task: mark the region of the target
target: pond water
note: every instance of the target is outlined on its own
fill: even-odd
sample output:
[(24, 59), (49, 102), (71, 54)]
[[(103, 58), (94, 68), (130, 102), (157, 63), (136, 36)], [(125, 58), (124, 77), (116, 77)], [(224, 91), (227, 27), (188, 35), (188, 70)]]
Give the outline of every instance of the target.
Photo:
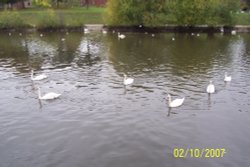
[[(94, 32), (88, 34), (78, 33), (44, 33), (42, 38), (39, 33), (21, 34), (13, 31), (10, 37), (8, 33), (0, 33), (0, 167), (164, 167), (237, 166), (245, 167), (250, 165), (250, 99), (250, 34), (227, 35), (217, 34), (210, 35), (206, 34), (195, 35), (187, 34), (159, 33), (153, 37), (149, 34), (139, 33), (125, 33), (126, 38), (119, 40), (116, 33), (105, 34)], [(225, 149), (224, 157), (212, 158), (198, 158), (190, 157), (190, 151), (186, 158), (175, 158), (173, 154), (174, 148), (193, 149), (197, 148), (201, 151), (206, 148)], [(37, 87), (41, 88), (42, 95), (51, 91), (62, 94), (60, 98), (50, 101), (38, 101)], [(174, 98), (186, 97), (183, 105), (177, 108), (168, 109), (167, 96), (168, 92)], [(49, 77), (45, 80), (32, 82), (30, 76), (32, 67), (36, 75), (45, 74)], [(124, 88), (123, 83), (123, 73), (135, 79), (134, 83)], [(206, 92), (206, 88), (212, 79), (217, 91), (209, 96)], [(225, 72), (232, 76), (232, 81), (228, 83), (223, 82)]]

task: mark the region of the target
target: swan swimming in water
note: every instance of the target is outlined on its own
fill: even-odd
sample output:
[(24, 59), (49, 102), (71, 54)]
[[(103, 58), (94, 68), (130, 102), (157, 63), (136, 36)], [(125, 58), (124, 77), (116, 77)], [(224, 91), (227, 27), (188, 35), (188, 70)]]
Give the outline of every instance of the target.
[(123, 83), (125, 86), (128, 85), (132, 84), (134, 81), (134, 79), (132, 78), (127, 78), (127, 76), (128, 75), (124, 74), (124, 79)]
[(107, 34), (107, 30), (103, 29), (102, 28), (102, 33), (105, 34)]
[(118, 39), (124, 39), (126, 36), (124, 34), (120, 34), (120, 32), (118, 32)]
[(48, 77), (44, 74), (39, 75), (34, 77), (34, 72), (32, 68), (31, 73), (31, 80), (33, 81), (37, 81), (42, 80), (47, 78)]
[(61, 97), (61, 94), (53, 93), (55, 92), (50, 92), (42, 96), (41, 95), (40, 89), (38, 86), (38, 98), (41, 100), (50, 100), (58, 98), (60, 95)]
[(169, 107), (174, 108), (174, 107), (178, 107), (182, 105), (185, 99), (186, 98), (176, 99), (172, 101), (171, 96), (170, 94), (167, 95), (168, 101), (168, 103)]
[(226, 82), (230, 82), (232, 79), (232, 77), (227, 75), (227, 72), (225, 72), (224, 82), (225, 81)]
[(89, 29), (88, 28), (84, 28), (84, 33), (87, 33), (85, 34), (89, 33)]
[(236, 35), (236, 30), (232, 30), (231, 33), (232, 35)]
[(207, 87), (207, 93), (214, 93), (215, 91), (215, 87), (212, 83), (212, 81), (210, 81), (209, 85)]

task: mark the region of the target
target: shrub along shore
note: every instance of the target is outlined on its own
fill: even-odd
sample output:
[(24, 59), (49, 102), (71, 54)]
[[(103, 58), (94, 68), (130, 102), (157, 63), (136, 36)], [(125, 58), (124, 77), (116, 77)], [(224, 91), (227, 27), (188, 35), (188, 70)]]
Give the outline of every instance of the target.
[(183, 26), (171, 24), (167, 25), (148, 25), (144, 26), (134, 25), (133, 24), (129, 25), (113, 24), (108, 26), (104, 25), (105, 21), (105, 8), (92, 7), (88, 8), (82, 8), (78, 8), (58, 9), (36, 9), (12, 10), (0, 11), (0, 31), (14, 31), (12, 30), (20, 31), (83, 31), (84, 27), (90, 24), (98, 24), (100, 29), (104, 28), (111, 31), (115, 30), (124, 31), (151, 32), (212, 32), (220, 32), (222, 27), (224, 28), (224, 32), (230, 32), (234, 29), (239, 32), (250, 32), (250, 12), (237, 12), (233, 15), (235, 22), (236, 26), (232, 25), (226, 26), (221, 25), (199, 26), (200, 25), (193, 26), (189, 26), (183, 25)]

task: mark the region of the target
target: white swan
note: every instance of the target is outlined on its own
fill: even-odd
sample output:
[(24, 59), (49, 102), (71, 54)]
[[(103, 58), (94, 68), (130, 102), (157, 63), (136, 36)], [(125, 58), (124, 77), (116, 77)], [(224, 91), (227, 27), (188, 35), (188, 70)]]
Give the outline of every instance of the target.
[(170, 94), (167, 95), (168, 99), (168, 103), (169, 107), (173, 108), (174, 107), (178, 107), (182, 105), (185, 99), (186, 98), (176, 99), (172, 101), (171, 96)]
[(38, 86), (38, 98), (41, 100), (50, 100), (58, 98), (61, 94), (53, 93), (55, 92), (50, 92), (42, 96), (41, 95), (40, 89)]
[(236, 35), (236, 30), (232, 30), (231, 33), (232, 35)]
[(105, 34), (107, 34), (107, 30), (103, 29), (102, 28), (102, 33)]
[(120, 34), (120, 32), (118, 32), (118, 39), (124, 39), (126, 36), (124, 34)]
[(87, 33), (85, 34), (89, 33), (89, 29), (88, 28), (84, 28), (84, 33)]
[(225, 72), (224, 82), (225, 81), (226, 82), (230, 82), (232, 79), (232, 77), (227, 75), (227, 72)]
[(124, 74), (124, 79), (123, 83), (125, 86), (128, 85), (132, 84), (134, 81), (134, 79), (132, 78), (127, 78), (127, 76), (128, 75)]
[(35, 71), (31, 70), (31, 80), (33, 81), (37, 81), (42, 80), (47, 78), (48, 77), (44, 74), (39, 75), (34, 77), (34, 72)]
[(210, 83), (207, 87), (207, 93), (214, 93), (215, 91), (215, 87), (212, 83), (212, 81), (210, 81)]

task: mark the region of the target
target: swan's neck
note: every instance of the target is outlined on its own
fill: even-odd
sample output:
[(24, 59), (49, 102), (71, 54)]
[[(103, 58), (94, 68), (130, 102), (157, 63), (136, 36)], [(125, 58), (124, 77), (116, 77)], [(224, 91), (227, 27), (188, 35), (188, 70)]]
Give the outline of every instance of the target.
[(33, 71), (31, 71), (31, 79), (33, 79), (34, 73), (33, 75)]
[(39, 88), (38, 89), (38, 98), (41, 99), (41, 92)]
[(171, 96), (168, 97), (169, 106), (171, 104), (172, 100), (171, 101)]
[(124, 79), (124, 81), (127, 80), (127, 76), (125, 74)]

